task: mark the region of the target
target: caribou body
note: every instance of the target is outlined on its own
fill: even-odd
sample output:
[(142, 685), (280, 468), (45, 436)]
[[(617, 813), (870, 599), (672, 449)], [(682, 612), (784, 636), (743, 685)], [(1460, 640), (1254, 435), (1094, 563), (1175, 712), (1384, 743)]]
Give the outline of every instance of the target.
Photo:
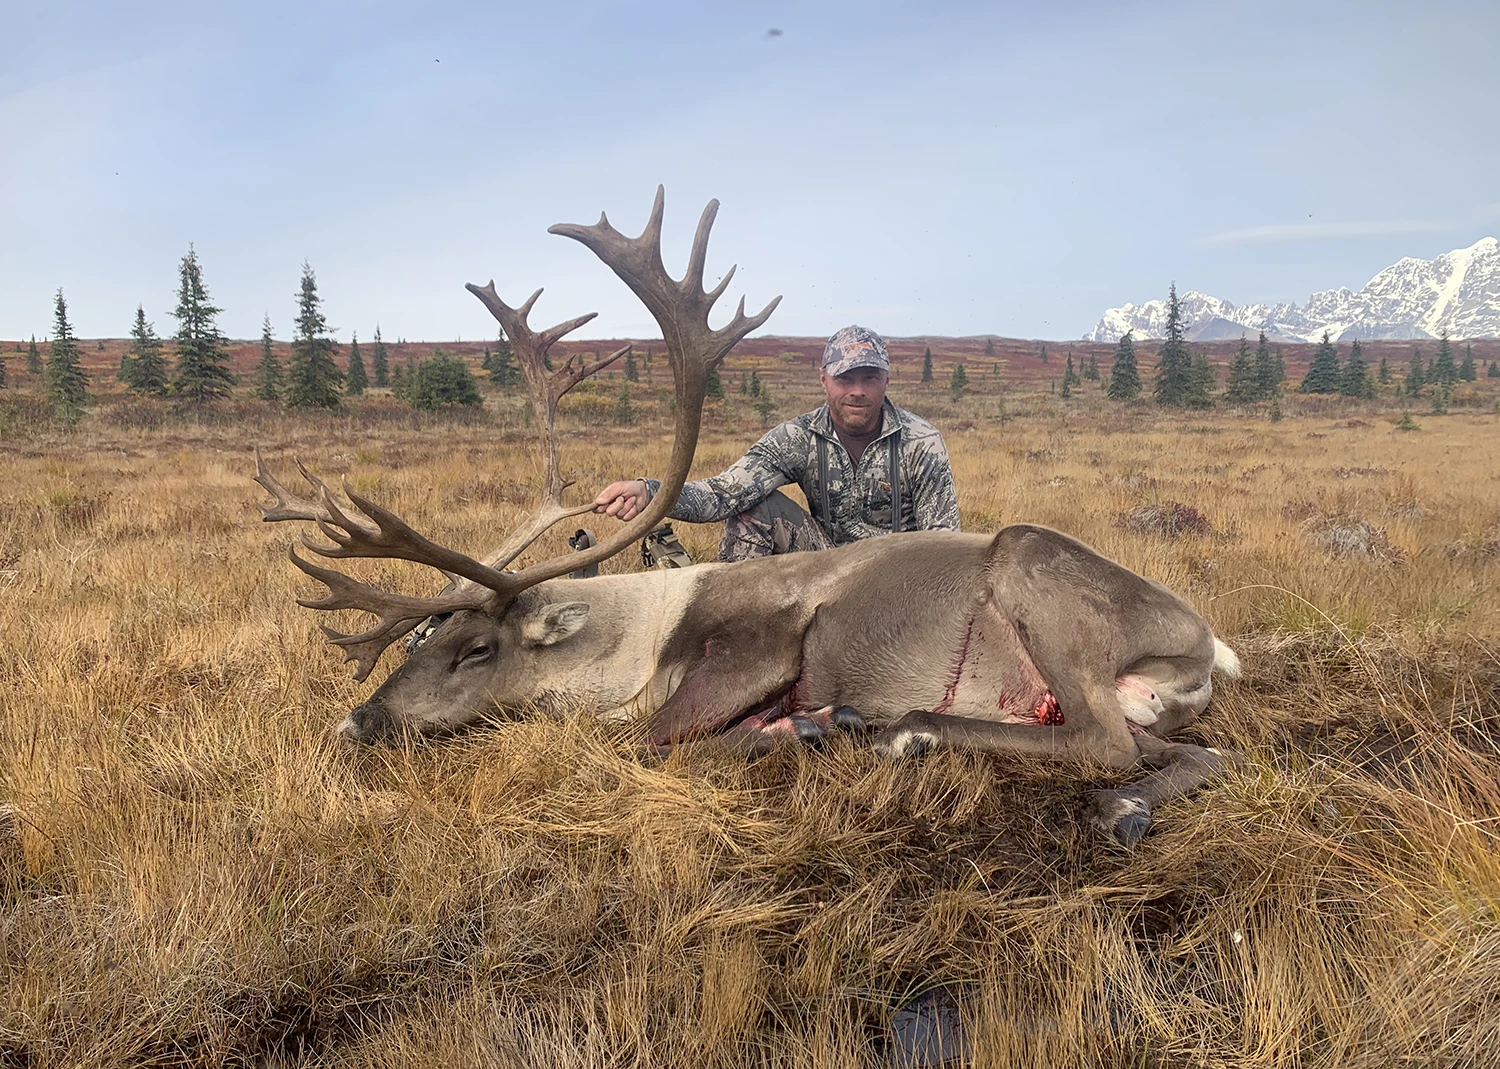
[(1220, 751), (1166, 740), (1208, 706), (1214, 670), (1237, 674), (1236, 657), (1182, 598), (1054, 529), (1018, 523), (991, 535), (920, 532), (884, 536), (817, 553), (582, 579), (564, 577), (621, 551), (659, 523), (683, 486), (696, 442), (708, 371), (776, 306), (711, 331), (706, 314), (728, 279), (709, 294), (701, 289), (705, 247), (716, 204), (705, 210), (683, 282), (668, 278), (660, 259), (661, 191), (644, 235), (626, 240), (607, 224), (552, 228), (586, 243), (634, 289), (661, 324), (676, 385), (676, 434), (670, 470), (648, 508), (598, 547), (505, 571), (543, 531), (592, 505), (564, 508), (553, 423), (558, 398), (614, 358), (546, 371), (547, 347), (590, 316), (535, 334), (525, 323), (532, 299), (513, 311), (488, 287), (470, 287), (498, 317), (519, 359), (545, 440), (543, 501), (533, 518), (483, 561), (433, 543), (388, 511), (345, 488), (352, 509), (303, 469), (318, 494), (306, 499), (289, 493), (260, 461), (257, 480), (278, 499), (264, 518), (313, 520), (334, 545), (302, 540), (327, 557), (392, 557), (432, 565), (456, 580), (449, 592), (428, 599), (393, 595), (291, 554), (298, 568), (329, 586), (329, 596), (302, 604), (321, 609), (362, 608), (380, 619), (360, 636), (327, 632), (366, 677), (384, 648), (433, 613), (449, 617), (340, 727), (347, 738), (366, 744), (407, 734), (447, 735), (501, 711), (537, 708), (646, 723), (657, 746), (711, 737), (753, 751), (784, 735), (816, 739), (834, 725), (874, 728), (876, 752), (898, 758), (945, 745), (1156, 770), (1124, 789), (1094, 793), (1091, 819), (1123, 842), (1133, 842), (1148, 828), (1152, 806), (1222, 772), (1231, 758)]

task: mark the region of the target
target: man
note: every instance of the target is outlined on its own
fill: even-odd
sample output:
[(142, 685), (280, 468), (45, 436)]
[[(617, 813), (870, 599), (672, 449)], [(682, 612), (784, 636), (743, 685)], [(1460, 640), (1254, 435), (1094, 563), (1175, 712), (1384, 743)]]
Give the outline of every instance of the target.
[[(723, 474), (686, 484), (668, 517), (692, 523), (727, 521), (718, 559), (729, 561), (786, 552), (823, 549), (886, 533), (916, 530), (959, 530), (959, 515), (949, 462), (940, 433), (930, 424), (886, 400), (889, 371), (887, 348), (881, 336), (866, 328), (850, 325), (831, 336), (822, 354), (820, 378), (827, 402), (823, 407), (773, 428)], [(657, 480), (637, 479), (612, 483), (596, 497), (596, 511), (628, 521), (644, 508), (661, 486)], [(811, 516), (777, 489), (792, 482), (800, 486), (811, 507)]]

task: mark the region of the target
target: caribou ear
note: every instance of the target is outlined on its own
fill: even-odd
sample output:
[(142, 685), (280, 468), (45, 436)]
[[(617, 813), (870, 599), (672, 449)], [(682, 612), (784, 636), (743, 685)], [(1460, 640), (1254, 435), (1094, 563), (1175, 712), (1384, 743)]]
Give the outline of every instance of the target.
[(550, 603), (525, 620), (521, 627), (522, 645), (529, 647), (549, 646), (569, 638), (581, 630), (587, 620), (591, 606), (585, 602)]

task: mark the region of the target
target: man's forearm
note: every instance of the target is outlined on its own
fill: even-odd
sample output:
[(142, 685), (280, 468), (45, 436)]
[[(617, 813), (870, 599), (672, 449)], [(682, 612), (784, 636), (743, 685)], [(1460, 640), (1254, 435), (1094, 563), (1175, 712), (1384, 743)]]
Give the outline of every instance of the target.
[[(714, 493), (706, 479), (685, 484), (674, 505), (667, 515), (669, 519), (685, 522), (700, 523), (716, 522), (737, 514), (723, 495)], [(653, 479), (641, 479), (647, 486), (650, 501), (660, 492), (660, 481)]]
[[(669, 513), (670, 518), (686, 522), (707, 523), (722, 521), (749, 510), (767, 499), (773, 491), (791, 480), (753, 450), (723, 473), (706, 479), (686, 483)], [(661, 490), (659, 481), (645, 479), (652, 498)]]

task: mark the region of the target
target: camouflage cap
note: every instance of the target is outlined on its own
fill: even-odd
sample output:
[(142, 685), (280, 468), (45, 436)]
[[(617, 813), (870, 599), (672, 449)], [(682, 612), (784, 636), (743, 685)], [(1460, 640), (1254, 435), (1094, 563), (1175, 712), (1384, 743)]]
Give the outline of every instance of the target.
[(868, 328), (852, 325), (839, 330), (828, 340), (822, 356), (821, 368), (831, 375), (839, 375), (860, 367), (875, 367), (889, 372), (889, 364), (886, 343), (878, 334)]

